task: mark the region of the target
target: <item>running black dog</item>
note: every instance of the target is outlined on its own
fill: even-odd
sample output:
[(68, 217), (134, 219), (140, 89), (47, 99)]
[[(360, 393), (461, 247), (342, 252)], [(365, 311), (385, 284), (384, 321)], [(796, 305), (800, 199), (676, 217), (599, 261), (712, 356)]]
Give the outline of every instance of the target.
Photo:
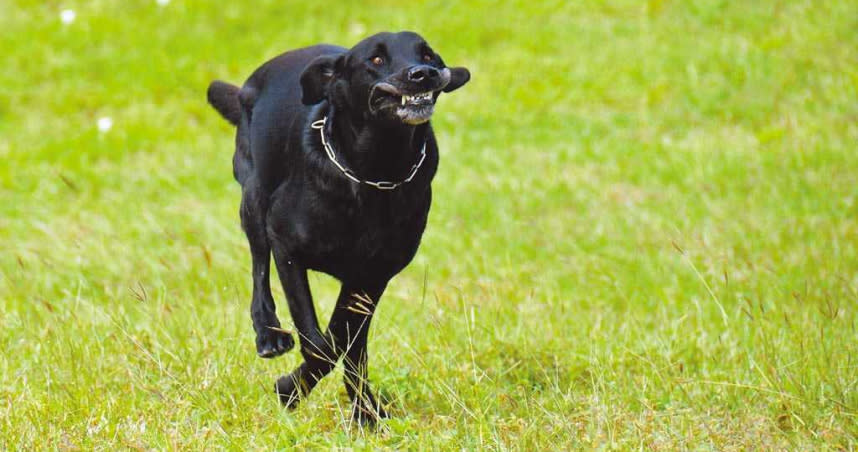
[[(258, 356), (269, 358), (283, 354), (295, 345), (291, 334), (280, 328), (269, 284), (269, 263), (272, 252), (299, 338), (304, 362), (275, 386), (281, 401), (291, 408), (333, 369), (339, 358), (344, 357), (346, 389), (352, 401), (355, 419), (367, 424), (387, 415), (370, 391), (367, 381), (367, 334), (374, 311), (389, 280), (413, 259), (424, 231), (431, 202), (430, 183), (438, 166), (438, 149), (429, 120), (440, 92), (450, 92), (464, 85), (471, 76), (466, 68), (448, 68), (422, 37), (412, 32), (375, 34), (350, 49), (328, 45), (318, 45), (287, 52), (263, 64), (241, 88), (215, 80), (208, 88), (208, 102), (237, 128), (233, 175), (242, 186), (241, 219), (252, 253), (253, 287), (251, 310)], [(325, 272), (342, 282), (341, 290), (326, 331), (320, 329), (307, 280), (307, 269)]]

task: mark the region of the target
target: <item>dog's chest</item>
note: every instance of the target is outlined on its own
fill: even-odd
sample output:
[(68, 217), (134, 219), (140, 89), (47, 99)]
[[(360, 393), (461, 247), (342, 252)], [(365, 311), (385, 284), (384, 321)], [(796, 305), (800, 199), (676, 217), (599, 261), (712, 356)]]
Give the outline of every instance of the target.
[(328, 200), (317, 199), (285, 214), (279, 221), (286, 223), (280, 226), (290, 230), (290, 248), (311, 268), (331, 274), (341, 279), (365, 277), (368, 273), (391, 277), (407, 265), (415, 254), (425, 227), (429, 208), (430, 196), (427, 190), (426, 196), (405, 197), (390, 193), (373, 193), (365, 198)]

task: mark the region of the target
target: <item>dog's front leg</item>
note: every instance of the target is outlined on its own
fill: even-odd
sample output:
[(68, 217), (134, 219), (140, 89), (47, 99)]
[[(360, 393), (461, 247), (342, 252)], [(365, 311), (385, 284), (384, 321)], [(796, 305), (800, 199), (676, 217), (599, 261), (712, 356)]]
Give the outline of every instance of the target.
[(328, 328), (330, 333), (335, 339), (338, 348), (344, 355), (344, 383), (352, 404), (352, 417), (361, 424), (374, 424), (378, 418), (386, 418), (387, 414), (370, 389), (368, 378), (368, 364), (367, 341), (371, 321), (386, 284), (369, 289), (359, 289), (343, 286)]
[(294, 407), (299, 397), (304, 396), (311, 391), (318, 381), (331, 371), (340, 357), (345, 355), (344, 363), (345, 371), (344, 380), (347, 391), (352, 402), (353, 418), (361, 424), (374, 424), (377, 419), (387, 417), (386, 412), (376, 400), (369, 386), (367, 372), (367, 340), (370, 324), (380, 297), (384, 290), (386, 284), (353, 286), (345, 283), (341, 289), (336, 305), (329, 321), (327, 330), (323, 337), (325, 342), (333, 347), (322, 356), (312, 353), (305, 354), (305, 362), (289, 375), (279, 379), (276, 388), (282, 402), (290, 407)]
[(321, 334), (307, 278), (307, 271), (305, 267), (292, 260), (282, 245), (274, 244), (273, 251), (279, 276), (284, 289), (293, 321), (298, 332), (301, 346), (301, 353), (305, 361), (288, 376), (279, 378), (275, 388), (282, 402), (291, 408), (297, 405), (300, 397), (308, 395), (318, 382), (334, 368), (339, 356), (329, 336)]

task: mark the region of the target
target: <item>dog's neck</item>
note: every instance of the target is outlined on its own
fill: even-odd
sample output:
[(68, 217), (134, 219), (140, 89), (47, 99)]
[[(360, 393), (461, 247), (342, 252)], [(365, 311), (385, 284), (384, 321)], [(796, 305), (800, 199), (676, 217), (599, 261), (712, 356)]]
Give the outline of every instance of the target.
[(389, 123), (382, 124), (337, 111), (333, 108), (328, 111), (329, 132), (333, 142), (334, 151), (347, 167), (351, 169), (357, 177), (365, 180), (398, 182), (407, 177), (414, 164), (418, 162), (420, 150), (426, 142), (429, 126), (428, 122), (416, 125)]

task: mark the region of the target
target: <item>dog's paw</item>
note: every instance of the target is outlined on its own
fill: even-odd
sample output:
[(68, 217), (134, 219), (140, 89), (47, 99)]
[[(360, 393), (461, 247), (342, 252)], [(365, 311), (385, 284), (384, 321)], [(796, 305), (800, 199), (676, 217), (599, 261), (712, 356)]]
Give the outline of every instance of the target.
[(300, 393), (298, 385), (296, 384), (295, 377), (291, 375), (287, 375), (279, 378), (275, 384), (275, 392), (283, 405), (289, 409), (294, 409), (298, 404), (300, 400)]
[(266, 327), (257, 333), (256, 344), (258, 356), (264, 358), (273, 358), (283, 354), (294, 348), (295, 344), (293, 337), (288, 331), (273, 327)]

